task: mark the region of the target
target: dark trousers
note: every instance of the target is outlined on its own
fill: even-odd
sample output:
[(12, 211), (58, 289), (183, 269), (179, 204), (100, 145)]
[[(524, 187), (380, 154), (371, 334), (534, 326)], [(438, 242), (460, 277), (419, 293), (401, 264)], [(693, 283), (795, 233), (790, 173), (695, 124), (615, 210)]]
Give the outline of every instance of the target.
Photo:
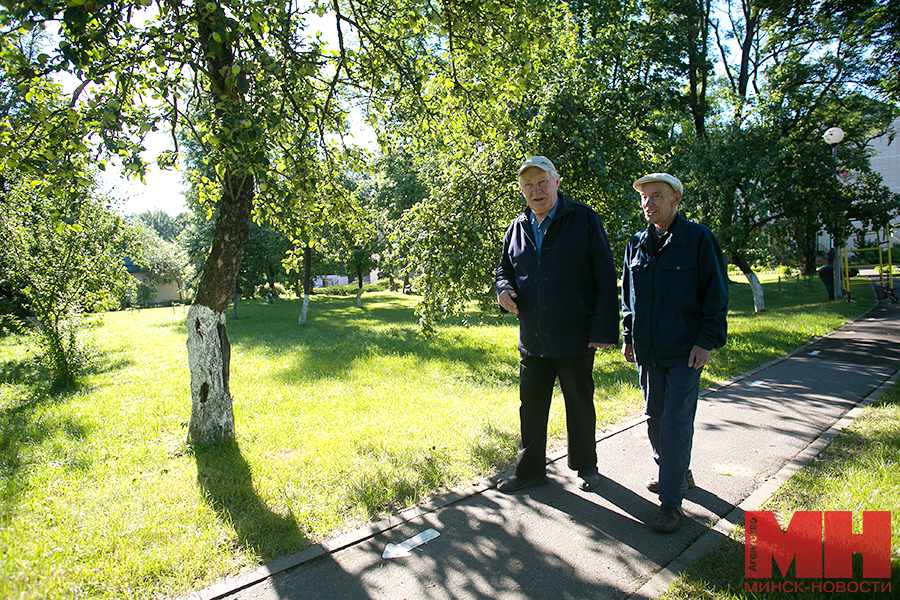
[(653, 456), (659, 467), (660, 503), (665, 506), (679, 507), (687, 490), (686, 474), (690, 465), (695, 418), (698, 401), (699, 383), (702, 370), (686, 367), (656, 367), (638, 364), (641, 390), (646, 403), (646, 413), (648, 417), (648, 434), (653, 452)]
[(527, 478), (544, 476), (546, 467), (546, 448), (548, 419), (554, 383), (559, 379), (565, 403), (568, 444), (568, 466), (576, 471), (596, 469), (597, 462), (596, 447), (596, 418), (593, 400), (594, 386), (592, 373), (594, 353), (558, 358), (544, 358), (522, 355), (520, 362), (520, 410), (521, 440), (516, 461), (516, 475)]

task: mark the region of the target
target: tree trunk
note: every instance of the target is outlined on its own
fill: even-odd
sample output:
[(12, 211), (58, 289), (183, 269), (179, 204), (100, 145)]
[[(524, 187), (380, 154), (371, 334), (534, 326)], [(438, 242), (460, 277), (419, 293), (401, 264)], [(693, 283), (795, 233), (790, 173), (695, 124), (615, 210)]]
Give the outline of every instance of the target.
[(307, 245), (304, 249), (304, 279), (303, 284), (304, 294), (308, 299), (312, 292), (311, 268), (312, 249), (311, 245)]
[(307, 315), (309, 303), (309, 294), (303, 296), (304, 298), (301, 313), (298, 319), (299, 325), (306, 325), (307, 321)]
[(817, 271), (817, 243), (818, 225), (803, 223), (794, 226), (794, 236), (797, 246), (801, 275), (808, 276), (815, 275)]
[(311, 266), (312, 250), (311, 245), (307, 245), (304, 249), (304, 272), (303, 283), (304, 299), (301, 312), (297, 322), (301, 325), (306, 325), (307, 321), (307, 313), (309, 304), (310, 296), (312, 292)]
[[(230, 348), (225, 325), (225, 314), (230, 296), (235, 290), (244, 250), (248, 237), (255, 185), (254, 176), (248, 171), (225, 163), (222, 175), (222, 193), (219, 201), (213, 241), (202, 270), (194, 302), (187, 314), (187, 350), (191, 381), (192, 410), (188, 431), (189, 443), (206, 445), (234, 435), (234, 419), (229, 388), (230, 364)], [(211, 38), (225, 16), (223, 10), (208, 11), (202, 3), (197, 3), (196, 13), (200, 43), (206, 57), (210, 99), (215, 106), (216, 117), (223, 122), (228, 121), (229, 111), (239, 113), (243, 99), (227, 76), (235, 62), (229, 42), (210, 44)], [(231, 144), (231, 133), (223, 132), (219, 137), (227, 144)]]
[(275, 284), (275, 274), (272, 265), (267, 266), (267, 278), (269, 287), (269, 291), (270, 297), (273, 302), (278, 297), (278, 293)]
[(357, 263), (356, 267), (358, 283), (358, 288), (356, 296), (357, 304), (358, 308), (363, 308), (361, 297), (363, 292), (363, 280), (362, 265)]
[(203, 444), (234, 436), (234, 419), (229, 388), (230, 346), (226, 333), (224, 312), (217, 313), (206, 306), (195, 304), (189, 308), (187, 319), (188, 325), (187, 347), (190, 375), (192, 409), (189, 427), (189, 442)]
[(745, 257), (741, 254), (735, 253), (732, 257), (732, 263), (738, 266), (750, 284), (754, 302), (754, 308), (755, 312), (761, 312), (765, 311), (764, 291), (758, 278), (751, 268)]
[(235, 289), (244, 249), (249, 233), (249, 225), (254, 189), (253, 177), (249, 175), (238, 176), (226, 171), (213, 243), (202, 272), (194, 303), (187, 315), (188, 342), (187, 348), (191, 382), (192, 411), (189, 427), (189, 442), (199, 444), (208, 444), (234, 435), (234, 420), (229, 389), (230, 359), (230, 348), (225, 325), (225, 314), (230, 296)]
[(689, 37), (687, 41), (688, 57), (689, 92), (688, 96), (689, 104), (693, 119), (695, 132), (700, 139), (706, 138), (705, 119), (709, 109), (706, 95), (711, 62), (708, 55), (708, 38), (710, 29), (709, 18), (713, 3), (707, 0), (692, 5), (694, 9), (686, 14), (688, 27)]

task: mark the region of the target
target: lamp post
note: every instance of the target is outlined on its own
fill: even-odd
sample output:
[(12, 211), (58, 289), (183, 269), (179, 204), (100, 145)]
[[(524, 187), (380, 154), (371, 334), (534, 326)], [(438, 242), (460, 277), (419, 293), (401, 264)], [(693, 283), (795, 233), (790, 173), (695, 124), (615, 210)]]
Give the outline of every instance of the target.
[(825, 142), (832, 146), (833, 151), (833, 155), (836, 159), (836, 145), (842, 141), (844, 137), (844, 131), (838, 127), (831, 127), (822, 135)]
[[(837, 261), (837, 265), (834, 265), (834, 298), (839, 300), (842, 296), (843, 292), (842, 281), (842, 262), (840, 258), (841, 254), (840, 247), (843, 241), (832, 237), (832, 243)], [(844, 138), (844, 131), (839, 127), (831, 127), (824, 132), (823, 137), (824, 141), (831, 146), (836, 169), (835, 174), (838, 178), (836, 161), (837, 163), (836, 150), (837, 146)]]

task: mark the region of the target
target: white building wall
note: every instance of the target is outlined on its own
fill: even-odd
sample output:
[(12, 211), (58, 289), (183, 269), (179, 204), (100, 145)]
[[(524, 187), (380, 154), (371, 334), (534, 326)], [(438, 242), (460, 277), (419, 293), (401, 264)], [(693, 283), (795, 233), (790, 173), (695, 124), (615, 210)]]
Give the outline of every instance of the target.
[[(892, 132), (871, 141), (868, 146), (873, 152), (870, 162), (873, 170), (882, 175), (883, 184), (893, 192), (900, 194), (900, 118), (896, 118), (891, 126)], [(900, 215), (892, 220), (893, 230), (891, 235), (893, 243), (900, 243)], [(884, 229), (877, 233), (871, 232), (867, 237), (867, 246), (877, 247), (877, 240), (884, 241)], [(830, 238), (823, 232), (819, 234), (818, 248), (825, 253), (831, 245)], [(846, 241), (847, 249), (853, 249), (857, 247), (855, 236)]]
[(893, 133), (876, 139), (869, 144), (874, 153), (871, 159), (871, 164), (874, 170), (881, 174), (883, 178), (883, 184), (893, 192), (900, 194), (900, 118), (896, 118), (892, 125)]
[[(156, 285), (156, 291), (155, 303), (178, 302), (184, 302), (183, 294), (176, 282), (171, 282), (160, 283)], [(150, 281), (149, 273), (143, 272), (131, 272), (130, 275), (141, 284), (149, 285)]]

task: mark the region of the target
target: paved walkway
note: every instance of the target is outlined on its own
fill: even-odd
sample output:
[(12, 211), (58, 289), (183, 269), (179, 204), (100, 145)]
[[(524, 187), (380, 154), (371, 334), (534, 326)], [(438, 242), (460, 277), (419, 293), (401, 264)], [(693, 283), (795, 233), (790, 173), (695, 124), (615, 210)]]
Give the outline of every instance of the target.
[[(551, 457), (550, 484), (507, 497), (493, 488), (498, 478), (407, 511), (392, 518), (188, 596), (195, 599), (225, 598), (245, 600), (356, 599), (589, 599), (656, 598), (681, 568), (715, 545), (747, 511), (756, 508), (803, 460), (821, 449), (836, 424), (847, 423), (858, 411), (845, 415), (896, 374), (900, 360), (900, 305), (883, 301), (866, 314), (836, 332), (771, 363), (703, 394), (698, 411), (692, 466), (698, 488), (689, 491), (684, 504), (688, 519), (680, 531), (666, 536), (652, 532), (647, 525), (657, 511), (657, 497), (646, 490), (643, 483), (656, 473), (642, 419), (603, 433), (598, 442), (599, 469), (605, 478), (597, 490), (586, 494), (575, 487), (575, 474), (566, 468), (563, 452)], [(388, 544), (398, 544), (430, 528), (441, 534), (403, 558), (382, 558)]]

